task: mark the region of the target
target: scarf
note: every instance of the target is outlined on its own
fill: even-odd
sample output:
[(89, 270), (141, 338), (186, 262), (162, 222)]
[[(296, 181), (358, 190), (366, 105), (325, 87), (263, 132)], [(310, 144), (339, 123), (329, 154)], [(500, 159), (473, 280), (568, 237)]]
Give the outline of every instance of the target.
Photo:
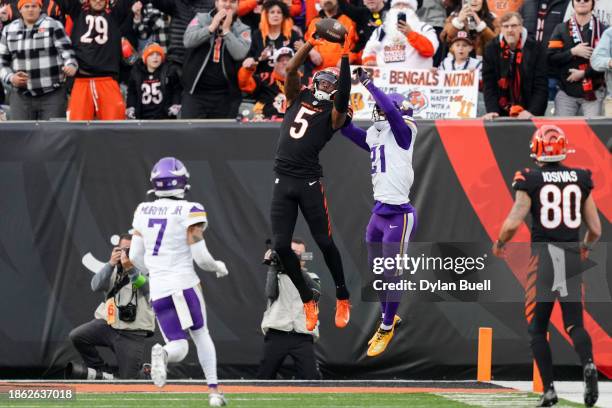
[(545, 21), (548, 14), (548, 0), (540, 0), (538, 13), (537, 16), (536, 34), (535, 37), (536, 41), (541, 43), (543, 40)]
[[(589, 24), (589, 29), (591, 32), (591, 36), (589, 44), (594, 49), (597, 45), (601, 36), (601, 23), (592, 15)], [(579, 44), (586, 41), (583, 40), (581, 31), (576, 19), (575, 13), (568, 22), (569, 30), (575, 44)], [(582, 87), (584, 95), (584, 100), (593, 101), (597, 99), (594, 90), (592, 78), (584, 78), (582, 81)], [(586, 71), (590, 66), (590, 60), (585, 60), (587, 61), (579, 65), (579, 69)]]
[(504, 38), (501, 39), (500, 44), (501, 50), (500, 77), (498, 84), (500, 91), (500, 95), (498, 102), (501, 109), (505, 111), (509, 115), (516, 112), (518, 108), (513, 108), (513, 105), (517, 105), (520, 101), (521, 91), (521, 74), (520, 67), (522, 63), (523, 54), (522, 45), (522, 34), (519, 38), (516, 49), (512, 51)]

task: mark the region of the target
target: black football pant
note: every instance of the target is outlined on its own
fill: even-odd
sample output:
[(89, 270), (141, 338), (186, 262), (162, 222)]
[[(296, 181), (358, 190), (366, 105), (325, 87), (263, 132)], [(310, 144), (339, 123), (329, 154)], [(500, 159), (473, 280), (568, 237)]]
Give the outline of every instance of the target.
[[(547, 249), (547, 244), (534, 248), (527, 282), (526, 303), (526, 316), (529, 324), (528, 329), (531, 339), (530, 344), (546, 391), (553, 385), (553, 364), (550, 346), (547, 337), (548, 327), (555, 300), (558, 299), (561, 308), (564, 328), (570, 337), (583, 367), (593, 361), (591, 339), (583, 326), (582, 283), (580, 274), (581, 264), (577, 250), (565, 250), (565, 264), (567, 275), (566, 283), (567, 295), (562, 297), (560, 291), (551, 292), (554, 281), (554, 271), (552, 258)], [(573, 270), (574, 276), (570, 275)]]
[(312, 301), (313, 295), (311, 290), (306, 283), (301, 272), (300, 261), (291, 248), (291, 244), (299, 208), (307, 223), (314, 239), (323, 254), (326, 263), (332, 275), (336, 288), (336, 298), (341, 299), (349, 299), (349, 294), (346, 288), (341, 256), (332, 238), (331, 227), (323, 184), (317, 179), (301, 179), (282, 175), (276, 176), (271, 207), (271, 219), (274, 243), (274, 248), (278, 255), (285, 271), (296, 287), (303, 302)]
[(265, 337), (264, 344), (264, 355), (257, 376), (258, 379), (276, 379), (279, 370), (283, 362), (287, 356), (291, 356), (294, 362), (296, 373), (296, 379), (311, 380), (320, 379), (320, 374), (318, 370), (314, 350), (313, 335), (269, 329)]
[(127, 330), (117, 330), (108, 325), (106, 321), (101, 319), (94, 319), (75, 328), (70, 332), (69, 337), (75, 347), (83, 359), (87, 367), (108, 372), (112, 371), (100, 355), (96, 347), (106, 347), (111, 349), (115, 354), (118, 366), (118, 376), (122, 379), (138, 379), (145, 356), (145, 348), (148, 341), (144, 334), (140, 332), (131, 332)]

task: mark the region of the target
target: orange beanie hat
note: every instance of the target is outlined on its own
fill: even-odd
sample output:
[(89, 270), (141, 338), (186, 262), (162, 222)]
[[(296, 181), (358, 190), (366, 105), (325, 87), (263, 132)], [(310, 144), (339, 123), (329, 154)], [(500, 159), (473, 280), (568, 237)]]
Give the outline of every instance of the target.
[(143, 57), (143, 61), (146, 65), (146, 61), (149, 56), (153, 53), (159, 53), (161, 56), (163, 61), (165, 57), (165, 53), (163, 49), (159, 44), (155, 43), (151, 43), (144, 49), (142, 59)]

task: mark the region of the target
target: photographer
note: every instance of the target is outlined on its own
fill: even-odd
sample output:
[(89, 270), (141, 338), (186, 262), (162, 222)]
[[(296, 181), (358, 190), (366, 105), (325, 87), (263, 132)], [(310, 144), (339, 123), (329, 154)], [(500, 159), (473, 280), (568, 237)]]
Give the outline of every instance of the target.
[[(302, 301), (296, 288), (289, 277), (285, 274), (276, 254), (269, 249), (265, 254), (264, 261), (269, 267), (266, 285), (266, 295), (268, 299), (268, 305), (263, 317), (261, 325), (262, 330), (265, 335), (264, 346), (264, 353), (258, 374), (258, 379), (275, 379), (278, 371), (287, 355), (293, 358), (296, 369), (296, 379), (320, 379), (314, 352), (314, 343), (319, 337), (318, 325), (312, 332), (307, 330), (304, 310)], [(300, 259), (301, 269), (307, 284), (315, 293), (320, 294), (320, 286), (319, 277), (306, 269), (305, 262), (310, 254), (306, 253), (305, 243), (301, 239), (294, 238), (291, 243), (291, 248)]]
[(149, 302), (149, 286), (147, 277), (141, 274), (133, 265), (127, 255), (131, 244), (131, 235), (125, 234), (120, 237), (119, 245), (112, 250), (110, 259), (92, 279), (91, 284), (92, 290), (96, 292), (104, 291), (105, 299), (94, 312), (95, 319), (72, 330), (69, 337), (85, 362), (87, 369), (77, 369), (78, 365), (72, 365), (71, 376), (92, 379), (113, 379), (108, 366), (98, 353), (96, 346), (110, 348), (116, 355), (119, 379), (137, 378), (141, 369), (144, 357), (146, 338), (152, 336), (155, 329), (154, 315)]

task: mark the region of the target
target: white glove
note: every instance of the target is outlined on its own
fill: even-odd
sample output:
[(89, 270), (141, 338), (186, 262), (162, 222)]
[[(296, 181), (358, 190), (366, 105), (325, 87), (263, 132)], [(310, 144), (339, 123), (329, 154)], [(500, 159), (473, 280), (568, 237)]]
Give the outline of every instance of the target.
[(179, 114), (181, 110), (181, 105), (177, 104), (176, 104), (169, 107), (168, 114), (170, 116), (178, 117)]
[(230, 273), (229, 272), (224, 262), (216, 260), (215, 263), (217, 267), (215, 273), (216, 271), (216, 276), (217, 278), (221, 278), (226, 276)]
[(135, 108), (133, 107), (128, 107), (126, 110), (126, 115), (127, 119), (136, 119), (135, 114)]

